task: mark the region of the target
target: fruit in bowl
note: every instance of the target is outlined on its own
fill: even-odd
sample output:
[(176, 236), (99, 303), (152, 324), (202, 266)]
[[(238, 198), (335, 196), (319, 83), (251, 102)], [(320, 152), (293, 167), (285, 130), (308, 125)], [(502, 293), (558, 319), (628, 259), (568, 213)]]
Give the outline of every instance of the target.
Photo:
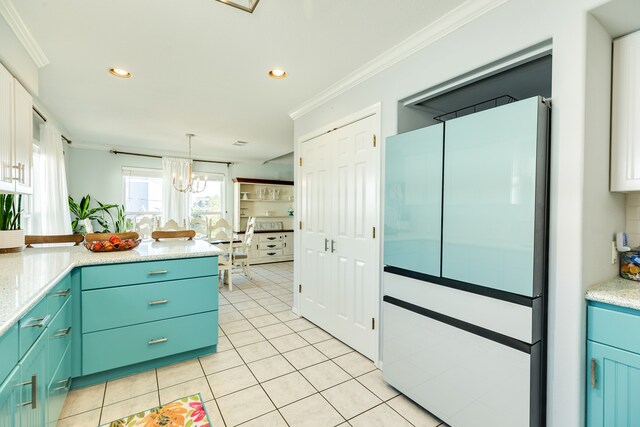
[(93, 241), (89, 242), (85, 242), (85, 247), (91, 251), (96, 252), (104, 252), (121, 251), (133, 249), (139, 245), (142, 239), (122, 239), (116, 235), (111, 235), (107, 240)]

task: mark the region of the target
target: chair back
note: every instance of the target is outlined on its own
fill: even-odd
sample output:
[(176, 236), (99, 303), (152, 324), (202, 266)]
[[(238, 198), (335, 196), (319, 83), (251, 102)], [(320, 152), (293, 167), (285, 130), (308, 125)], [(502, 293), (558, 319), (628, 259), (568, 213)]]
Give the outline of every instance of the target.
[(209, 237), (209, 222), (207, 219), (203, 219), (198, 217), (192, 217), (189, 223), (189, 228), (195, 231), (197, 236), (202, 236)]
[(144, 238), (150, 238), (151, 234), (154, 230), (156, 223), (155, 219), (149, 215), (142, 215), (136, 217), (134, 223), (134, 228), (137, 233)]
[(245, 233), (243, 244), (244, 249), (247, 251), (247, 255), (251, 244), (255, 229), (255, 217), (249, 217), (247, 223), (247, 227)]
[(214, 246), (224, 252), (224, 256), (218, 256), (218, 264), (222, 266), (231, 266), (233, 259), (232, 253), (233, 255), (233, 236), (231, 228), (218, 227), (218, 230), (212, 235), (211, 240)]
[(29, 248), (34, 247), (31, 245), (38, 244), (47, 244), (70, 243), (74, 243), (74, 247), (78, 245), (84, 240), (84, 235), (77, 233), (76, 234), (64, 235), (26, 235), (25, 238), (26, 247)]
[(183, 226), (180, 226), (175, 220), (171, 219), (170, 219), (163, 225), (157, 227), (156, 230), (159, 231), (179, 231), (186, 230), (186, 221), (187, 220), (183, 221)]
[(151, 233), (151, 237), (156, 241), (160, 241), (160, 239), (186, 238), (187, 240), (191, 240), (196, 236), (196, 232), (193, 230), (164, 231), (161, 230), (157, 230)]

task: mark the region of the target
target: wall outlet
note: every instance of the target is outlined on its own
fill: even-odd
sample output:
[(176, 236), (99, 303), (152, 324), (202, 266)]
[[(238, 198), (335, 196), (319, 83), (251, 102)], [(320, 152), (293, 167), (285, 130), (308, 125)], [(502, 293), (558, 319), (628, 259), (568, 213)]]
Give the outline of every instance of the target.
[(614, 265), (618, 263), (618, 253), (616, 245), (616, 242), (612, 242), (611, 245), (611, 264)]

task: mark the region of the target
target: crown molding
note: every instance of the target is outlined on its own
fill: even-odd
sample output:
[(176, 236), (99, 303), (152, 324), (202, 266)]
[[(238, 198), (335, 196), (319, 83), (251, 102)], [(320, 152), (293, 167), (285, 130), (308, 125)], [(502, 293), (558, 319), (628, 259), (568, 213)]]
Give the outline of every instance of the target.
[(323, 104), (415, 53), (502, 4), (509, 0), (469, 0), (464, 3), (383, 53), (369, 62), (290, 112), (289, 115), (294, 121)]
[(32, 59), (38, 68), (41, 68), (49, 64), (49, 60), (42, 49), (29, 30), (16, 9), (11, 0), (0, 0), (0, 13)]

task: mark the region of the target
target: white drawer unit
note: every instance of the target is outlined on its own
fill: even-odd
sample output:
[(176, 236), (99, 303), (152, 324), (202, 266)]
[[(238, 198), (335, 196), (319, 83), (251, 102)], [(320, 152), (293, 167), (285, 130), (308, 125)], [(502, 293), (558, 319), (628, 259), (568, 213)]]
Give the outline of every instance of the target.
[(250, 251), (251, 260), (251, 264), (257, 264), (275, 262), (289, 261), (293, 260), (293, 232), (282, 232), (255, 233), (253, 239)]

